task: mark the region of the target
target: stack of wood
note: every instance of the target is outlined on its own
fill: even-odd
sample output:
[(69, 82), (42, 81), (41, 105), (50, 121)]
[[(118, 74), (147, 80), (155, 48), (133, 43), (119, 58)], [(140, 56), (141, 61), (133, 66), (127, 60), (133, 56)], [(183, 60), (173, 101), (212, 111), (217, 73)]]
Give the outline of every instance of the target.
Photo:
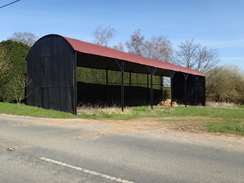
[[(171, 105), (171, 99), (168, 99), (164, 101), (162, 101), (157, 105), (159, 106), (170, 107)], [(172, 102), (172, 106), (174, 107), (178, 106), (177, 103), (178, 102)]]

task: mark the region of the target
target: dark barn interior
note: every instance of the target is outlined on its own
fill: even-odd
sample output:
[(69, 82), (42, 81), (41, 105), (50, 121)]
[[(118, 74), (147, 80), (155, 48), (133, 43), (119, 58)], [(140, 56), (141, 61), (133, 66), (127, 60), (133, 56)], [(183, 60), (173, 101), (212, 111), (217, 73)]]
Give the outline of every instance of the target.
[[(47, 35), (38, 40), (31, 49), (27, 57), (27, 76), (31, 82), (26, 88), (26, 95), (28, 96), (26, 102), (28, 105), (68, 112), (76, 114), (78, 106), (88, 104), (104, 106), (108, 106), (112, 105), (121, 106), (122, 110), (127, 106), (154, 105), (160, 102), (163, 97), (163, 76), (171, 77), (171, 98), (181, 104), (190, 105), (205, 105), (205, 75), (197, 71), (168, 63), (150, 59), (108, 48), (57, 35)], [(98, 69), (103, 71), (103, 75), (100, 82), (96, 83), (86, 82), (86, 77), (81, 81), (77, 80), (79, 67), (85, 68)], [(135, 80), (137, 74), (146, 79), (142, 83)], [(110, 74), (116, 70), (117, 82), (110, 82), (111, 78), (116, 76)], [(91, 75), (88, 77), (96, 77)]]
[[(117, 106), (121, 105), (121, 86), (119, 85), (110, 85), (92, 84), (88, 83), (78, 82), (77, 85), (77, 102), (78, 106), (88, 105), (95, 106)], [(149, 99), (150, 93), (150, 88), (135, 86), (124, 86), (124, 105), (127, 106), (144, 106), (149, 104), (150, 98)], [(154, 105), (158, 104), (162, 97), (161, 92), (160, 90), (154, 89), (153, 90), (154, 95), (153, 100), (153, 105)]]

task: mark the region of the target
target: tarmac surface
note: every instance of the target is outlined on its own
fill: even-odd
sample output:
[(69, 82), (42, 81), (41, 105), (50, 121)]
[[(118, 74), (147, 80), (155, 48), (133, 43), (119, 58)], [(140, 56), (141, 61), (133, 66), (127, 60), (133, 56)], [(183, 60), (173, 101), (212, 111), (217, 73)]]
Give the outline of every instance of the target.
[(34, 182), (38, 183), (69, 182), (74, 183), (78, 182), (87, 183), (104, 182), (109, 183), (115, 182), (130, 183), (134, 182), (146, 183), (151, 182), (155, 183), (170, 182), (234, 182), (232, 183), (244, 182), (244, 146), (242, 137), (204, 134), (186, 133), (165, 128), (145, 128), (145, 123), (140, 130), (140, 120), (148, 120), (146, 119), (140, 119), (137, 121), (128, 122), (121, 126), (117, 125), (122, 121), (107, 121), (71, 119), (67, 120), (24, 117), (5, 115), (0, 114), (0, 183), (25, 183)]

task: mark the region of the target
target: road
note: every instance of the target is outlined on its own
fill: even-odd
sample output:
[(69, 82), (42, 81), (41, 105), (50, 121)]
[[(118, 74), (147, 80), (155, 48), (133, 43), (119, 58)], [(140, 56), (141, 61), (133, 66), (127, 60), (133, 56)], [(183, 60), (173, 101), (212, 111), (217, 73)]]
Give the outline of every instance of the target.
[(108, 128), (109, 124), (90, 123), (83, 120), (70, 120), (67, 124), (67, 121), (38, 118), (11, 116), (0, 114), (0, 183), (44, 183), (63, 183), (76, 183), (80, 182), (85, 183), (114, 183), (118, 182), (125, 183), (154, 183), (171, 182), (175, 183), (205, 182), (234, 182), (232, 183), (244, 182), (244, 149), (243, 144), (237, 146), (224, 143), (219, 143), (213, 138), (209, 138), (205, 140), (186, 136), (171, 132), (141, 131), (133, 131), (123, 134), (119, 134), (114, 132), (100, 133)]

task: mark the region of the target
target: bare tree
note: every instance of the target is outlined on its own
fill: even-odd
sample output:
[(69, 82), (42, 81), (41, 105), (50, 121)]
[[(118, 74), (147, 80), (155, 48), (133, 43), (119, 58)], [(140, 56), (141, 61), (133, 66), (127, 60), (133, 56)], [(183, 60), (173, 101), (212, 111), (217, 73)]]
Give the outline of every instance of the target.
[(194, 43), (194, 42), (193, 38), (191, 41), (186, 40), (188, 41), (183, 42), (178, 45), (178, 51), (175, 52), (174, 59), (174, 63), (185, 67), (190, 68), (197, 70), (201, 72), (205, 72), (207, 71), (220, 62), (219, 54), (217, 49), (207, 48), (208, 47), (203, 47), (198, 43)]
[(172, 51), (171, 42), (166, 38), (168, 37), (160, 36), (156, 37), (154, 36), (149, 40), (145, 41), (144, 46), (144, 56), (148, 58), (149, 58), (166, 62), (170, 62), (171, 61), (171, 57)]
[(124, 42), (119, 42), (119, 44), (114, 46), (113, 45), (113, 49), (114, 49), (125, 52), (125, 47), (123, 43)]
[(143, 56), (144, 44), (144, 37), (141, 33), (141, 31), (142, 30), (138, 29), (136, 30), (135, 30), (133, 34), (130, 36), (130, 40), (125, 43), (129, 53), (135, 54), (136, 55)]
[(141, 30), (139, 29), (138, 29), (134, 31), (134, 33), (130, 36), (130, 40), (128, 41), (126, 41), (126, 47), (128, 48), (128, 52), (134, 54), (153, 59), (158, 60), (164, 61), (166, 62), (170, 62), (171, 58), (172, 51), (171, 42), (164, 36), (153, 36), (151, 39), (145, 40), (144, 36), (141, 34)]
[(205, 72), (212, 68), (220, 62), (219, 54), (217, 49), (215, 49), (204, 47), (200, 47), (198, 51), (196, 62), (194, 69), (201, 71), (201, 72)]
[(109, 41), (114, 38), (116, 31), (115, 29), (109, 26), (108, 26), (104, 28), (101, 24), (100, 26), (96, 28), (95, 32), (93, 33), (94, 37), (94, 43), (98, 45), (105, 46), (107, 46)]
[(16, 32), (14, 33), (13, 33), (11, 37), (9, 39), (14, 41), (23, 43), (31, 47), (32, 46), (33, 46), (37, 39), (37, 36), (35, 34), (27, 32)]

